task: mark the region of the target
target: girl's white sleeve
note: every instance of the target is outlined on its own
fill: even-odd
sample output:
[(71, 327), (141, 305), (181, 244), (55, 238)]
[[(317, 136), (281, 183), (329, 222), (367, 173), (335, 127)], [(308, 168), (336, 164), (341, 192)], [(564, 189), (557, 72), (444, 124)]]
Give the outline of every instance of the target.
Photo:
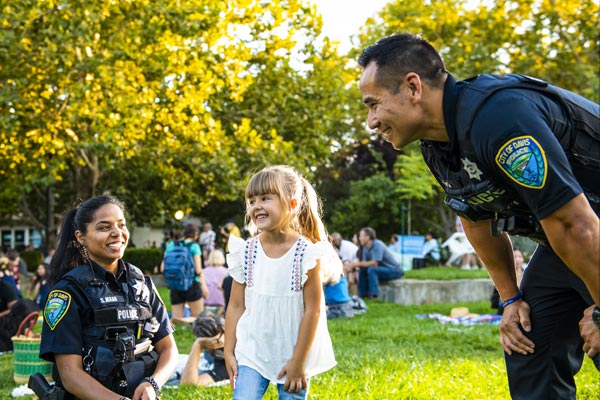
[(343, 272), (343, 264), (337, 252), (333, 246), (329, 241), (321, 241), (315, 244), (322, 248), (322, 255), (320, 258), (320, 271), (321, 279), (323, 284), (337, 284), (339, 281)]
[(339, 281), (343, 266), (340, 259), (330, 242), (326, 241), (320, 241), (309, 245), (303, 261), (303, 267), (302, 284), (304, 284), (307, 278), (307, 272), (316, 266), (317, 260), (320, 260), (320, 272), (322, 283), (330, 283)]
[(242, 239), (233, 235), (229, 235), (228, 248), (229, 252), (226, 256), (228, 268), (229, 273), (236, 282), (243, 284), (245, 284), (244, 267), (244, 257), (245, 241)]

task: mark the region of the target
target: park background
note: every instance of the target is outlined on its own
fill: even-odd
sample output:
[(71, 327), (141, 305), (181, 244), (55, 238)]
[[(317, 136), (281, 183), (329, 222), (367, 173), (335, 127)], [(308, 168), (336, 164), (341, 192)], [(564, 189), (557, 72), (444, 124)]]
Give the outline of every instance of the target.
[[(43, 251), (53, 242), (64, 211), (78, 200), (108, 192), (126, 202), (132, 233), (148, 228), (165, 232), (182, 224), (173, 215), (182, 210), (186, 218), (220, 224), (230, 218), (243, 225), (243, 189), (250, 174), (268, 164), (290, 163), (314, 183), (324, 202), (324, 219), (329, 231), (340, 231), (346, 238), (363, 226), (373, 226), (384, 241), (392, 234), (433, 229), (443, 238), (453, 233), (455, 215), (443, 205), (443, 195), (421, 159), (418, 143), (397, 151), (365, 126), (366, 114), (357, 85), (361, 70), (354, 61), (366, 45), (394, 32), (420, 33), (440, 51), (449, 69), (459, 80), (480, 73), (518, 72), (538, 77), (600, 101), (598, 0), (478, 1), (390, 1), (364, 23), (346, 46), (322, 34), (322, 20), (314, 3), (294, 0), (94, 1), (44, 1), (1, 2), (0, 31), (0, 223), (3, 247), (19, 227), (38, 233)], [(331, 398), (327, 388), (350, 391), (339, 398), (353, 398), (351, 388), (361, 386), (359, 398), (384, 398), (390, 389), (400, 398), (507, 398), (506, 379), (495, 327), (451, 328), (432, 321), (417, 323), (413, 315), (431, 311), (448, 313), (452, 305), (413, 307), (372, 303), (369, 313), (352, 320), (330, 323), (341, 366), (313, 386), (318, 398)], [(597, 393), (597, 376), (586, 360), (583, 375), (589, 397)], [(1, 380), (9, 376), (5, 355), (0, 361)], [(467, 304), (475, 312), (490, 312), (486, 304)], [(184, 392), (172, 398), (198, 398), (197, 391)], [(186, 349), (186, 330), (180, 330), (181, 350)]]
[(443, 203), (443, 195), (421, 159), (417, 142), (398, 152), (365, 126), (366, 110), (362, 104), (357, 83), (361, 72), (355, 60), (362, 49), (384, 35), (406, 31), (421, 34), (440, 50), (449, 70), (459, 79), (485, 72), (519, 72), (539, 77), (598, 101), (600, 97), (598, 59), (598, 0), (474, 1), (390, 1), (357, 31), (348, 50), (342, 52), (338, 43), (321, 34), (322, 20), (312, 2), (240, 0), (220, 1), (43, 1), (2, 2), (0, 41), (0, 226), (8, 236), (16, 224), (39, 232), (41, 247), (51, 244), (64, 211), (78, 200), (108, 192), (126, 202), (134, 239), (136, 227), (165, 229), (179, 222), (172, 217), (180, 209), (184, 215), (210, 221), (216, 226), (231, 218), (243, 226), (243, 190), (249, 174), (268, 164), (290, 163), (314, 183), (324, 200), (324, 218), (329, 231), (340, 231), (346, 238), (366, 224), (375, 228), (380, 238), (387, 240), (390, 234), (433, 229), (442, 237), (451, 235), (455, 217)]
[[(454, 307), (467, 307), (472, 313), (485, 314), (493, 312), (488, 302), (464, 302), (447, 304), (400, 305), (367, 299), (368, 311), (353, 318), (328, 320), (328, 324), (338, 365), (333, 369), (311, 379), (310, 399), (342, 400), (510, 400), (502, 350), (499, 344), (497, 325), (483, 324), (469, 326), (465, 325), (443, 324), (434, 319), (418, 319), (417, 315), (439, 314), (448, 315)], [(189, 385), (183, 385), (177, 388), (165, 388), (161, 396), (162, 400), (225, 400), (231, 398), (231, 389), (227, 386), (201, 388)], [(582, 369), (575, 377), (578, 390), (577, 400), (597, 400), (600, 392), (600, 377), (591, 360), (586, 357)], [(486, 275), (486, 271), (451, 269), (438, 267), (406, 272), (407, 279), (425, 279), (433, 277), (437, 279), (477, 279)], [(0, 355), (0, 399), (9, 399), (14, 388), (18, 386), (13, 380), (13, 354)], [(189, 326), (178, 325), (174, 335), (180, 353), (188, 353), (195, 338)], [(170, 309), (168, 287), (158, 287), (159, 293)], [(278, 397), (275, 388), (270, 386), (265, 399), (273, 400)], [(25, 396), (18, 399), (32, 400), (32, 396)], [(41, 323), (34, 329), (39, 331)]]

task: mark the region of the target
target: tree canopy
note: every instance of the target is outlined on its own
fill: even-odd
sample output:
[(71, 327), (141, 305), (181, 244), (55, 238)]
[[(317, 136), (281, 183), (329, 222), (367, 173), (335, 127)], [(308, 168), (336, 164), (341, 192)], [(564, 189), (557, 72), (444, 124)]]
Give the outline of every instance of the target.
[(600, 100), (600, 82), (598, 78), (599, 45), (598, 4), (597, 0), (503, 0), (491, 1), (453, 0), (412, 2), (407, 0), (392, 1), (383, 8), (376, 19), (369, 21), (359, 35), (361, 48), (384, 36), (397, 32), (408, 32), (421, 35), (433, 44), (443, 57), (448, 70), (461, 79), (481, 73), (505, 73), (512, 72), (532, 75), (590, 98), (597, 102)]
[(442, 196), (414, 147), (398, 154), (385, 148), (380, 140), (363, 128), (367, 110), (362, 108), (357, 83), (361, 72), (354, 61), (364, 47), (394, 32), (421, 33), (441, 52), (449, 70), (459, 79), (484, 72), (517, 72), (536, 76), (599, 101), (600, 95), (598, 65), (598, 6), (595, 0), (497, 0), (392, 1), (359, 32), (357, 46), (346, 55), (338, 55), (335, 44), (321, 36), (321, 19), (314, 7), (301, 0), (233, 0), (225, 2), (207, 0), (57, 1), (2, 2), (0, 21), (0, 218), (6, 224), (15, 213), (34, 227), (43, 228), (47, 200), (56, 205), (56, 217), (76, 199), (109, 192), (125, 201), (138, 224), (165, 221), (177, 209), (202, 215), (241, 201), (246, 176), (266, 164), (289, 163), (317, 182), (324, 196), (329, 227), (350, 234), (367, 211), (384, 206), (385, 218), (367, 219), (392, 231), (405, 210), (401, 203), (412, 204), (413, 220), (446, 228), (452, 225), (447, 210), (442, 210)]
[(357, 105), (346, 85), (355, 77), (329, 41), (316, 41), (322, 24), (314, 8), (295, 0), (269, 1), (243, 0), (216, 2), (208, 0), (166, 1), (36, 1), (4, 2), (0, 24), (0, 138), (1, 214), (6, 216), (19, 212), (36, 227), (43, 221), (45, 187), (52, 187), (59, 213), (75, 199), (109, 191), (124, 200), (138, 223), (147, 223), (177, 209), (198, 210), (211, 201), (239, 199), (247, 173), (264, 165), (286, 162), (308, 173), (331, 158), (331, 149), (344, 143), (356, 126)]
[[(375, 17), (368, 20), (358, 36), (359, 45), (350, 52), (350, 58), (357, 58), (363, 48), (388, 35), (403, 32), (419, 34), (432, 43), (442, 56), (448, 70), (460, 80), (481, 73), (522, 73), (541, 78), (598, 102), (600, 98), (600, 75), (598, 67), (599, 46), (598, 3), (593, 0), (515, 0), (481, 1), (463, 0), (423, 1), (395, 0), (387, 4)], [(412, 204), (413, 226), (423, 231), (434, 227), (441, 232), (450, 233), (454, 224), (454, 219), (443, 201), (444, 194), (430, 174), (416, 146), (407, 146), (395, 162), (394, 173), (390, 176), (377, 175), (361, 185), (355, 184), (343, 196), (349, 198), (331, 210), (333, 229), (353, 232), (346, 225), (352, 221), (363, 221), (364, 209), (376, 209), (381, 202), (381, 192), (394, 197), (394, 204), (386, 207), (386, 221), (374, 219), (385, 232), (397, 232), (404, 213), (397, 203)], [(358, 165), (362, 160), (350, 158), (349, 168), (365, 168)], [(368, 148), (378, 153), (378, 143), (374, 139)], [(362, 73), (357, 69), (357, 77)], [(348, 213), (357, 210), (354, 215)]]

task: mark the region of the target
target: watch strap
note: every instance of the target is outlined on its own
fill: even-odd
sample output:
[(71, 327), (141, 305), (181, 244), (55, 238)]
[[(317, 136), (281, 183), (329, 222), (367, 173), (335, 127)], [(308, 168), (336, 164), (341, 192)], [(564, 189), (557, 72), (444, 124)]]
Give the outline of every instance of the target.
[(600, 307), (596, 306), (593, 311), (592, 314), (592, 319), (596, 326), (600, 329)]

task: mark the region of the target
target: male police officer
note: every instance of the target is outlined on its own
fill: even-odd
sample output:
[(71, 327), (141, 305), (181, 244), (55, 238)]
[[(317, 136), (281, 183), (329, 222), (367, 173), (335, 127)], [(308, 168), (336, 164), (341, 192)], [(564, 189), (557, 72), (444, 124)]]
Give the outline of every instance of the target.
[[(599, 220), (592, 207), (598, 207), (600, 162), (599, 105), (572, 93), (528, 77), (483, 75), (471, 80), (458, 82), (447, 72), (440, 56), (429, 43), (419, 37), (407, 34), (398, 34), (380, 40), (362, 52), (358, 62), (364, 69), (360, 82), (363, 101), (369, 108), (368, 126), (378, 130), (396, 149), (420, 138), (425, 161), (446, 192), (446, 201), (460, 216), (469, 240), (486, 266), (502, 298), (505, 309), (500, 328), (501, 343), (505, 351), (510, 390), (514, 399), (575, 399), (574, 373), (581, 367), (584, 351), (591, 357), (597, 357), (600, 350), (600, 253)], [(516, 283), (510, 239), (507, 232), (529, 236), (541, 243), (529, 264), (519, 290)]]

